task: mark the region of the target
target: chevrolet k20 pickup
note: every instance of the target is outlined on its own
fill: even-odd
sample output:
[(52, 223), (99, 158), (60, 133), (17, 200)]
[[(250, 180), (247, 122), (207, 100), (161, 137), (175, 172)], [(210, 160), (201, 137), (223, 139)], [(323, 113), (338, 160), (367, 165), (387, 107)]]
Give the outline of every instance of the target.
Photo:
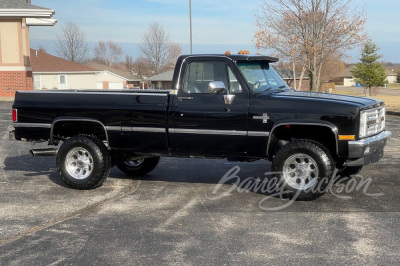
[(297, 194), (299, 199), (317, 198), (322, 192), (311, 189), (317, 186), (323, 187), (337, 168), (342, 176), (358, 173), (364, 165), (376, 162), (383, 156), (384, 147), (391, 133), (385, 129), (385, 107), (384, 102), (373, 99), (322, 93), (292, 91), (272, 67), (277, 58), (259, 55), (241, 54), (236, 55), (222, 54), (218, 55), (192, 55), (180, 56), (176, 63), (171, 90), (96, 90), (20, 91), (16, 93), (12, 114), (14, 130), (10, 133), (16, 140), (35, 141), (45, 141), (54, 148), (30, 150), (32, 156), (55, 155), (58, 172), (68, 186), (78, 189), (89, 189), (101, 186), (109, 174), (111, 167), (115, 166), (128, 175), (143, 175), (155, 169), (161, 156), (180, 157), (225, 158), (232, 161), (252, 161), (262, 159), (272, 161), (272, 177), (276, 179), (279, 189), (285, 189), (291, 195)]

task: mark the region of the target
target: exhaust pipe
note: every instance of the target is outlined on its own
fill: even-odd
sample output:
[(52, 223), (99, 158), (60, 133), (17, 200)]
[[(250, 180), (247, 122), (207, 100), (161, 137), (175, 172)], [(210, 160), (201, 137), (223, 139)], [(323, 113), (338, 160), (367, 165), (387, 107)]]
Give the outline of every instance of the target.
[(54, 148), (50, 148), (46, 149), (33, 149), (29, 150), (29, 152), (32, 157), (45, 156), (53, 156), (57, 154), (58, 150)]

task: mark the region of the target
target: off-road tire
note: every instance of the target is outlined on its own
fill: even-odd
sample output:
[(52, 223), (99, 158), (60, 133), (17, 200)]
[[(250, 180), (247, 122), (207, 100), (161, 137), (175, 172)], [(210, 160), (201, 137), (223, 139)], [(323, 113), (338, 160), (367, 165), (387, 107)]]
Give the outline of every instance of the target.
[(117, 164), (117, 167), (128, 176), (136, 177), (137, 176), (142, 176), (150, 172), (155, 169), (155, 168), (158, 164), (160, 157), (150, 157), (152, 158), (147, 158), (140, 160), (135, 160), (135, 162), (139, 162), (137, 163), (132, 163), (133, 161), (129, 161), (129, 160), (125, 162)]
[(63, 142), (57, 154), (56, 160), (57, 168), (63, 182), (71, 188), (85, 190), (100, 187), (107, 178), (111, 168), (111, 158), (108, 150), (101, 140), (93, 136), (83, 135), (79, 135), (70, 138)]
[(282, 196), (297, 200), (312, 200), (317, 198), (324, 194), (327, 187), (332, 177), (333, 172), (335, 168), (335, 164), (329, 151), (321, 144), (312, 140), (296, 140), (287, 144), (280, 149), (275, 156), (272, 163), (272, 175), (276, 182)]

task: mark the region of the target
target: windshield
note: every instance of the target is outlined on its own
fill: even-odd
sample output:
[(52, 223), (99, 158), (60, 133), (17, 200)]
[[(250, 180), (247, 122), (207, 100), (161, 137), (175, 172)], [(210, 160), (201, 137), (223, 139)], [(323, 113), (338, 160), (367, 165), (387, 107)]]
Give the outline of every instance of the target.
[(269, 66), (268, 62), (262, 61), (255, 61), (251, 62), (245, 61), (247, 62), (238, 62), (237, 64), (239, 68), (243, 74), (249, 86), (252, 91), (258, 93), (266, 91), (278, 91), (284, 89), (289, 89), (289, 88), (276, 71), (270, 66)]

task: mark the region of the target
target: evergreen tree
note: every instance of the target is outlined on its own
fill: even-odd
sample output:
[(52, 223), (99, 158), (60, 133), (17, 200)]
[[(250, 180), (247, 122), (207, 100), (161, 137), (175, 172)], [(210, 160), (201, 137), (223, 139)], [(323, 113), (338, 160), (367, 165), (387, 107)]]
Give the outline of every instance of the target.
[(355, 78), (355, 82), (362, 84), (368, 89), (370, 95), (372, 95), (372, 87), (381, 86), (387, 83), (386, 76), (386, 71), (383, 65), (376, 61), (383, 56), (376, 54), (379, 49), (376, 44), (369, 40), (365, 45), (362, 50), (362, 55), (360, 61), (362, 62), (357, 63), (351, 72)]

